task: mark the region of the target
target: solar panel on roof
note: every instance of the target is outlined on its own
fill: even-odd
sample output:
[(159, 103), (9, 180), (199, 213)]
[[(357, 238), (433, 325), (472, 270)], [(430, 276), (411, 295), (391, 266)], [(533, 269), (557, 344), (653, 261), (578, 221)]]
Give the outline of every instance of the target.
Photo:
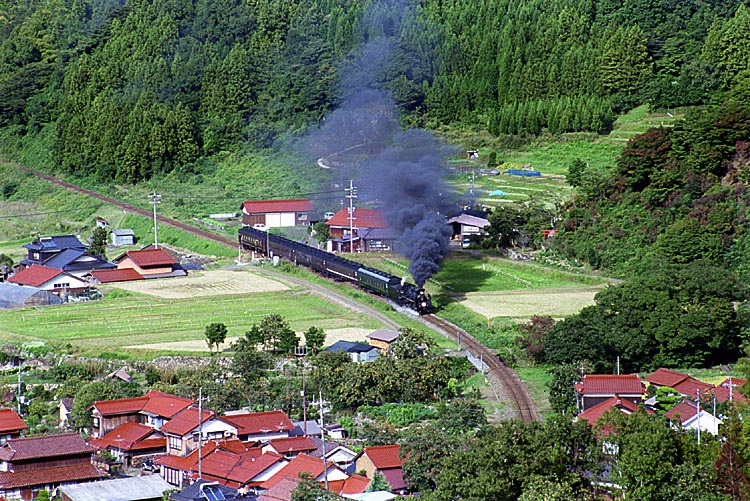
[(202, 489), (203, 494), (208, 501), (221, 501), (226, 499), (224, 494), (217, 485), (204, 485)]

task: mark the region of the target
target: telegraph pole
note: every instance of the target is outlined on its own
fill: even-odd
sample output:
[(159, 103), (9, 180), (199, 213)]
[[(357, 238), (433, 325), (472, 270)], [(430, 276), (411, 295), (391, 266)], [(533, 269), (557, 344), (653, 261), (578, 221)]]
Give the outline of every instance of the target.
[(355, 219), (355, 208), (353, 204), (353, 199), (357, 197), (357, 188), (353, 186), (353, 180), (350, 180), (350, 184), (349, 188), (345, 190), (348, 194), (346, 196), (349, 200), (349, 213), (350, 239), (350, 252), (352, 255), (354, 251), (353, 242), (354, 235), (353, 234), (353, 223)]
[(154, 192), (149, 196), (152, 202), (150, 202), (153, 206), (154, 231), (154, 247), (158, 249), (158, 236), (157, 213), (157, 205), (161, 203), (161, 195)]
[(323, 455), (322, 460), (323, 458), (324, 474), (325, 490), (328, 491), (329, 489), (328, 477), (326, 451), (326, 446), (324, 424), (323, 400), (322, 395), (322, 390), (319, 393), (319, 402), (321, 436)]

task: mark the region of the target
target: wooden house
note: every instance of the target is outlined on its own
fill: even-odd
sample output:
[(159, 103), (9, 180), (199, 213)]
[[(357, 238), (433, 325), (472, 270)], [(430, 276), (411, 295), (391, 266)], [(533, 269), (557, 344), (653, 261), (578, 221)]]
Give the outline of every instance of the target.
[(95, 448), (88, 446), (77, 432), (58, 435), (33, 437), (8, 440), (0, 449), (0, 497), (17, 500), (33, 500), (41, 490), (51, 491), (59, 486), (98, 480), (103, 476), (90, 461)]
[(128, 251), (114, 259), (118, 270), (132, 269), (145, 278), (154, 278), (159, 277), (172, 276), (176, 270), (182, 271), (181, 275), (185, 275), (184, 271), (180, 269), (176, 260), (167, 252), (161, 248), (155, 248), (153, 249), (148, 249)]

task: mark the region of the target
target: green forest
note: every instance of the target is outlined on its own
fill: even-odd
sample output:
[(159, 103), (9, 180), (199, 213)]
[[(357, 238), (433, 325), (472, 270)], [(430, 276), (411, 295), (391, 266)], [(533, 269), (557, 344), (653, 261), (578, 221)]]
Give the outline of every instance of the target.
[(643, 103), (659, 108), (710, 103), (716, 93), (730, 88), (750, 60), (750, 18), (745, 1), (649, 0), (610, 1), (477, 0), (288, 0), (108, 1), (1, 0), (0, 7), (0, 123), (5, 141), (36, 138), (50, 151), (55, 169), (79, 176), (96, 176), (97, 181), (137, 182), (165, 172), (200, 172), (201, 160), (221, 152), (270, 147), (278, 138), (316, 127), (343, 97), (342, 78), (356, 70), (350, 65), (365, 42), (386, 39), (389, 49), (372, 80), (395, 99), (404, 125), (437, 129), (443, 126), (478, 126), (497, 136), (529, 136), (579, 131), (607, 132), (617, 113)]

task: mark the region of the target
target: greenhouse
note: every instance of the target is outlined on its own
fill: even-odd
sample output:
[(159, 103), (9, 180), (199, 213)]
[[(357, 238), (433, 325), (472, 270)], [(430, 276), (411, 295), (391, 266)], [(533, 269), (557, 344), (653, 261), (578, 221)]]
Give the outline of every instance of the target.
[(32, 306), (43, 306), (55, 304), (61, 304), (62, 300), (54, 293), (35, 287), (23, 286), (7, 283), (0, 283), (0, 309), (20, 308)]

